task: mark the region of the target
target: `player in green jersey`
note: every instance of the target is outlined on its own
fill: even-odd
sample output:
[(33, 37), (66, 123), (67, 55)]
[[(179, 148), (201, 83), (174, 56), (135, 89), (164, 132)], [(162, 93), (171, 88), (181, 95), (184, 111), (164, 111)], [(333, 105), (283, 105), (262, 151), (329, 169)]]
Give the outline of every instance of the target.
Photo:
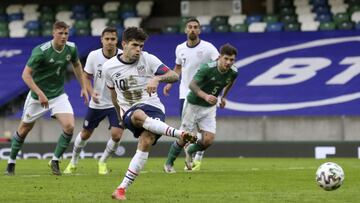
[[(185, 149), (186, 159), (186, 169), (191, 171), (193, 166), (192, 159), (193, 154), (198, 151), (202, 151), (208, 148), (213, 142), (216, 131), (216, 106), (220, 93), (222, 92), (220, 99), (220, 108), (224, 108), (226, 103), (225, 99), (235, 80), (238, 74), (234, 64), (237, 53), (237, 49), (229, 44), (224, 44), (220, 50), (220, 56), (218, 60), (203, 64), (202, 64), (190, 83), (189, 87), (191, 91), (189, 93), (185, 101), (182, 116), (181, 129), (191, 132), (198, 129), (203, 137), (193, 144), (189, 144)], [(186, 143), (180, 139), (173, 143), (170, 148), (167, 160), (165, 165), (169, 168), (169, 167), (173, 168), (174, 162), (177, 157)]]
[(22, 119), (11, 141), (11, 150), (6, 171), (6, 175), (14, 175), (16, 159), (18, 153), (21, 149), (26, 137), (33, 127), (37, 119), (49, 111), (51, 111), (51, 116), (57, 119), (61, 126), (63, 131), (60, 136), (52, 159), (49, 163), (51, 170), (54, 175), (61, 175), (59, 167), (59, 160), (67, 148), (72, 138), (75, 122), (72, 107), (64, 90), (64, 83), (66, 70), (68, 65), (72, 64), (75, 75), (79, 82), (81, 87), (81, 97), (85, 98), (85, 103), (88, 103), (88, 93), (82, 79), (82, 66), (79, 60), (76, 46), (73, 42), (68, 42), (69, 30), (69, 26), (64, 22), (59, 21), (54, 23), (53, 28), (53, 38), (52, 40), (39, 45), (34, 48), (22, 74), (22, 78), (30, 90), (24, 105), (24, 109)]

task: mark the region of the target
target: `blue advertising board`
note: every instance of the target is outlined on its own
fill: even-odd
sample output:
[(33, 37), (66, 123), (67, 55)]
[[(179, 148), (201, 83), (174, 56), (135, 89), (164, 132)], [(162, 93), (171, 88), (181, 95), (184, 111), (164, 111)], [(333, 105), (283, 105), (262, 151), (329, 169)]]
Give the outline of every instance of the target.
[[(333, 31), (329, 32), (305, 32), (249, 33), (204, 34), (200, 38), (212, 42), (218, 49), (222, 44), (229, 43), (238, 48), (238, 56), (235, 64), (240, 74), (228, 96), (228, 100), (225, 109), (218, 109), (218, 116), (340, 116), (344, 115), (351, 116), (356, 116), (360, 115), (360, 63), (360, 33), (356, 31)], [(169, 67), (174, 67), (175, 61), (175, 47), (187, 39), (185, 35), (152, 35), (146, 43), (144, 50), (156, 55)], [(16, 49), (9, 45), (3, 46), (3, 40), (0, 40), (0, 70), (7, 72), (7, 69), (16, 65), (22, 69), (32, 49), (38, 42), (34, 43), (28, 39), (20, 39)], [(179, 116), (178, 83), (171, 90), (171, 96), (165, 97), (162, 93), (163, 85), (159, 87), (158, 92), (166, 108), (166, 115), (171, 116)], [(77, 116), (84, 116), (86, 109), (79, 95), (79, 85), (72, 81), (66, 87)], [(85, 58), (90, 51), (99, 47), (99, 39), (95, 37), (90, 37), (85, 39), (77, 38), (69, 40), (76, 42), (81, 56)], [(6, 58), (1, 54), (4, 49), (22, 50), (24, 54)], [(21, 78), (21, 71), (17, 71), (18, 76), (16, 82), (22, 83)]]

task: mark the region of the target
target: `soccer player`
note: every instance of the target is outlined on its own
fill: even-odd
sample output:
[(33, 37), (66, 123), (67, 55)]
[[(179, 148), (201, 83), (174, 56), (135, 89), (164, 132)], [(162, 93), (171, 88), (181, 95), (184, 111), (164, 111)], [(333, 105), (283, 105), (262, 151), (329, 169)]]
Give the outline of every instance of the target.
[[(238, 74), (235, 66), (233, 66), (238, 50), (229, 44), (224, 44), (220, 50), (220, 56), (217, 61), (212, 61), (202, 65), (193, 78), (189, 85), (190, 91), (185, 101), (182, 117), (181, 129), (191, 132), (199, 128), (202, 135), (201, 139), (198, 139), (196, 143), (188, 145), (185, 149), (186, 161), (186, 170), (192, 170), (193, 164), (192, 155), (198, 151), (205, 151), (213, 142), (216, 131), (216, 106), (220, 93), (222, 92), (220, 99), (220, 108), (224, 108), (226, 103), (225, 99), (235, 80)], [(173, 168), (174, 161), (180, 153), (186, 143), (180, 138), (175, 144), (171, 145), (169, 152), (168, 161), (171, 165), (169, 167)]]
[[(104, 175), (109, 173), (106, 163), (107, 158), (114, 153), (118, 146), (123, 132), (123, 128), (119, 124), (116, 111), (112, 103), (110, 92), (106, 86), (102, 66), (104, 62), (121, 52), (121, 50), (117, 48), (118, 38), (118, 34), (116, 28), (108, 27), (103, 30), (101, 37), (102, 48), (90, 52), (87, 59), (84, 70), (84, 81), (87, 87), (89, 93), (91, 93), (91, 98), (85, 119), (83, 125), (83, 129), (77, 136), (74, 143), (72, 158), (70, 162), (64, 171), (64, 174), (71, 174), (75, 172), (77, 168), (77, 165), (80, 153), (87, 143), (94, 130), (106, 116), (109, 120), (111, 136), (107, 143), (105, 150), (98, 163), (98, 173)], [(93, 78), (93, 86), (92, 88), (91, 81)]]
[(112, 194), (113, 198), (119, 200), (126, 200), (125, 192), (131, 184), (140, 173), (146, 162), (152, 145), (155, 145), (158, 139), (163, 135), (173, 137), (192, 142), (196, 141), (196, 137), (190, 133), (173, 128), (164, 123), (165, 115), (165, 109), (158, 96), (156, 91), (160, 82), (174, 82), (178, 80), (178, 75), (161, 62), (157, 57), (142, 50), (145, 42), (148, 36), (141, 28), (133, 27), (129, 27), (123, 32), (122, 41), (123, 53), (116, 56), (104, 63), (104, 72), (107, 85), (110, 89), (114, 105), (123, 120), (124, 126), (133, 133), (135, 137), (139, 139), (137, 150), (130, 163), (128, 169), (122, 182)]
[(79, 60), (77, 48), (74, 43), (68, 41), (69, 31), (69, 27), (65, 22), (59, 21), (54, 23), (53, 28), (53, 38), (52, 40), (39, 45), (34, 48), (22, 74), (22, 78), (30, 90), (24, 105), (24, 109), (22, 119), (12, 139), (10, 156), (6, 170), (6, 175), (14, 175), (16, 158), (18, 153), (21, 149), (26, 137), (33, 127), (36, 120), (45, 114), (46, 112), (51, 111), (51, 116), (57, 119), (63, 130), (60, 136), (55, 149), (54, 155), (49, 163), (49, 165), (54, 175), (61, 175), (59, 164), (59, 160), (67, 148), (72, 138), (75, 122), (72, 107), (64, 90), (64, 83), (66, 70), (68, 65), (72, 64), (75, 75), (81, 86), (81, 97), (85, 98), (85, 103), (88, 103), (88, 93), (82, 78), (82, 66)]
[[(177, 46), (175, 52), (176, 58), (174, 71), (181, 76), (181, 80), (179, 88), (180, 109), (180, 113), (182, 113), (183, 105), (185, 99), (190, 90), (189, 89), (189, 85), (192, 79), (196, 72), (199, 68), (201, 64), (218, 59), (219, 53), (215, 47), (211, 43), (204, 40), (201, 40), (199, 36), (201, 31), (199, 21), (195, 18), (189, 18), (186, 24), (185, 31), (187, 35), (187, 40)], [(164, 171), (167, 173), (174, 173), (176, 172), (172, 165), (172, 154), (169, 152), (167, 160), (164, 166)], [(197, 151), (194, 161), (194, 166), (192, 170), (200, 170), (201, 162), (203, 155), (204, 151)], [(172, 86), (171, 82), (164, 87), (163, 92), (167, 97)], [(198, 132), (197, 136), (199, 139), (202, 135)], [(172, 145), (177, 145), (174, 147), (178, 147), (176, 140)]]

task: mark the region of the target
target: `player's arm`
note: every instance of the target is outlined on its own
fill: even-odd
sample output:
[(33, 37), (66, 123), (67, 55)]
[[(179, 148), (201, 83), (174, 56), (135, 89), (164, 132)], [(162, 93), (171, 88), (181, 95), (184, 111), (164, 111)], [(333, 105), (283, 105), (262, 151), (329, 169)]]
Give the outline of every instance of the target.
[(193, 79), (190, 83), (189, 87), (191, 91), (192, 91), (199, 97), (203, 99), (207, 102), (212, 105), (215, 105), (217, 101), (217, 97), (213, 96), (215, 95), (208, 94), (202, 90), (201, 89), (198, 85), (197, 82), (199, 82), (195, 79)]
[(72, 63), (73, 67), (74, 73), (77, 79), (78, 80), (81, 87), (81, 94), (80, 96), (84, 98), (85, 103), (88, 104), (89, 101), (87, 87), (85, 84), (83, 75), (84, 73), (82, 69), (82, 66), (79, 59), (76, 60), (76, 61)]
[(92, 83), (93, 75), (88, 73), (85, 70), (82, 75), (83, 79), (86, 89), (88, 92), (89, 94), (90, 92), (91, 97), (95, 103), (99, 103), (99, 93), (93, 90), (95, 89), (93, 88)]
[(26, 65), (24, 69), (22, 74), (22, 78), (25, 83), (31, 90), (32, 91), (36, 94), (37, 94), (39, 101), (42, 107), (47, 108), (49, 108), (48, 99), (42, 90), (37, 86), (32, 77), (33, 69)]
[(156, 72), (154, 77), (149, 82), (147, 85), (146, 89), (150, 96), (152, 95), (150, 94), (156, 92), (158, 86), (160, 82), (171, 83), (175, 82), (179, 80), (179, 75), (174, 71), (170, 69), (166, 66), (162, 64), (158, 69)]
[[(165, 96), (169, 96), (170, 95), (169, 92), (172, 87), (172, 83), (169, 83), (165, 85), (163, 89), (163, 93)], [(176, 64), (173, 70), (177, 73), (179, 77), (180, 77), (182, 70), (182, 66), (178, 64)]]
[(118, 119), (121, 124), (122, 119), (121, 114), (121, 109), (117, 101), (117, 94), (114, 88), (112, 88), (108, 87), (110, 91), (111, 95), (112, 102), (114, 106), (117, 113)]
[(220, 108), (224, 108), (226, 104), (226, 96), (227, 96), (229, 91), (233, 85), (235, 80), (232, 81), (226, 86), (225, 87), (223, 90), (223, 93), (220, 100)]

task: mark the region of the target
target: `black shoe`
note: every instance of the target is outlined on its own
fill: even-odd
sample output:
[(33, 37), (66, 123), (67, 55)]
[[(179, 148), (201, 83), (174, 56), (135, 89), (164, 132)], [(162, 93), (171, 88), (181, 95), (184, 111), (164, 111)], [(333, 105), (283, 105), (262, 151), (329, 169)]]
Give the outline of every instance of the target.
[(59, 166), (59, 161), (55, 160), (51, 160), (49, 163), (49, 167), (51, 168), (52, 172), (52, 174), (60, 176), (61, 174), (61, 172)]
[(9, 163), (7, 166), (5, 173), (5, 175), (10, 176), (14, 176), (15, 174), (15, 163)]

